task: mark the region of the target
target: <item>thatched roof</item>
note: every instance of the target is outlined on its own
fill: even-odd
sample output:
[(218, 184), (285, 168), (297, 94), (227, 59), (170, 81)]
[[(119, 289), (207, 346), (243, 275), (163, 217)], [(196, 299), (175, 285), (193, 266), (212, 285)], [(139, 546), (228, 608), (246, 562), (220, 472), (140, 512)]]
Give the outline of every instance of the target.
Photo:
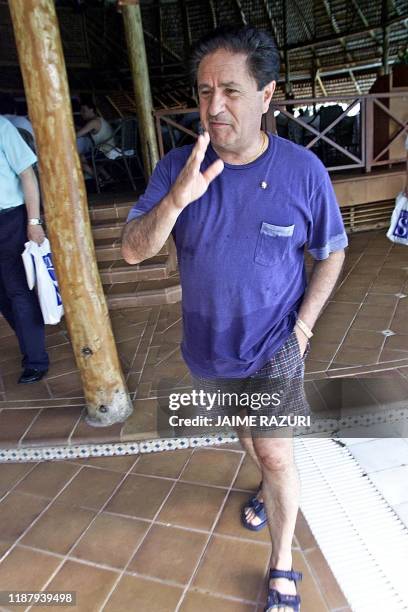
[[(277, 99), (284, 97), (285, 58), (288, 57), (292, 93), (298, 98), (312, 95), (312, 75), (318, 69), (315, 90), (316, 96), (358, 93), (367, 93), (383, 61), (383, 36), (387, 26), (389, 65), (393, 64), (408, 42), (408, 8), (405, 0), (280, 0), (142, 0), (141, 5), (151, 79), (156, 107), (173, 106), (187, 102), (192, 93), (187, 80), (186, 59), (190, 45), (216, 25), (224, 23), (250, 23), (275, 35), (282, 60), (281, 79), (277, 93)], [(130, 74), (121, 18), (112, 2), (96, 0), (82, 3), (83, 10), (75, 10), (76, 1), (57, 2), (58, 13), (66, 60), (72, 89), (80, 91), (92, 89), (100, 92), (131, 92)], [(7, 4), (0, 0), (0, 90), (23, 90)]]

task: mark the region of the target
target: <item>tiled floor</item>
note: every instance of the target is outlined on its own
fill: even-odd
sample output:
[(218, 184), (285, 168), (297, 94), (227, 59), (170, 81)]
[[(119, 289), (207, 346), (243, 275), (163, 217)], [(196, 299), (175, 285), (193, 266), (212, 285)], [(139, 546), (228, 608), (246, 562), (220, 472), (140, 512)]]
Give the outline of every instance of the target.
[[(106, 428), (96, 429), (84, 423), (85, 410), (80, 378), (64, 324), (47, 329), (47, 340), (51, 361), (49, 375), (37, 385), (23, 386), (15, 384), (21, 367), (15, 338), (4, 321), (0, 319), (0, 338), (2, 349), (0, 356), (0, 447), (41, 445), (45, 443), (74, 444), (97, 440), (102, 441), (135, 440), (158, 435), (158, 407), (167, 403), (170, 390), (189, 390), (189, 376), (179, 350), (181, 331), (180, 304), (133, 308), (110, 311), (119, 354), (135, 409), (134, 413), (125, 423)], [(400, 405), (408, 396), (408, 257), (406, 247), (389, 243), (382, 231), (364, 233), (351, 236), (344, 270), (339, 284), (316, 326), (311, 351), (306, 364), (307, 389), (313, 410), (322, 413), (336, 409), (335, 396), (326, 382), (340, 377), (364, 377), (364, 381), (348, 387), (350, 394), (349, 405), (373, 405), (378, 408)]]
[[(131, 456), (32, 464), (4, 464), (0, 471), (0, 590), (77, 591), (77, 606), (68, 609), (81, 611), (142, 612), (227, 612), (262, 612), (265, 594), (265, 579), (270, 551), (267, 531), (252, 533), (240, 526), (240, 508), (259, 482), (258, 470), (236, 445), (232, 448), (196, 449)], [(294, 567), (305, 574), (299, 589), (303, 600), (302, 612), (351, 612), (303, 517), (299, 514), (293, 546)], [(59, 608), (51, 606), (43, 609), (51, 611)]]
[[(262, 611), (262, 583), (269, 554), (266, 535), (247, 532), (239, 525), (239, 508), (259, 479), (239, 449), (218, 449), (200, 449), (134, 456), (34, 464), (1, 464), (0, 477), (0, 589), (39, 588), (77, 590), (81, 598), (79, 610), (86, 610), (191, 611)], [(158, 409), (173, 388), (189, 390), (189, 376), (178, 349), (181, 331), (180, 306), (134, 307), (110, 312), (118, 349), (135, 410), (126, 423), (98, 429), (87, 426), (80, 379), (64, 325), (48, 328), (47, 339), (52, 364), (48, 376), (38, 385), (22, 387), (15, 384), (21, 366), (15, 339), (4, 322), (0, 320), (0, 448), (146, 439), (158, 436)], [(314, 412), (324, 414), (336, 408), (328, 383), (344, 376), (359, 380), (349, 388), (349, 405), (374, 406), (379, 410), (404, 404), (408, 396), (408, 260), (406, 248), (389, 243), (381, 231), (352, 236), (342, 279), (317, 325), (307, 366), (308, 392)], [(300, 514), (294, 542), (295, 566), (306, 574), (301, 588), (304, 612), (348, 611), (347, 604), (306, 524)], [(363, 438), (354, 444), (377, 486), (387, 487), (390, 502), (402, 518), (408, 516), (408, 499), (400, 488), (401, 479), (406, 479), (406, 464), (402, 464), (399, 451), (405, 451), (404, 440), (392, 440), (390, 452), (368, 446), (373, 442)], [(386, 464), (376, 462), (381, 451)]]

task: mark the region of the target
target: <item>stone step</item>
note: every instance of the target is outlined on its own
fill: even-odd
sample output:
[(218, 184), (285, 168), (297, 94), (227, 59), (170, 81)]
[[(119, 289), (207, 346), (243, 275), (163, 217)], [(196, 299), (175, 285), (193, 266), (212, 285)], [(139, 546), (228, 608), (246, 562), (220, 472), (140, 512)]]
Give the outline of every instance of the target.
[(122, 283), (126, 283), (144, 280), (153, 280), (164, 279), (169, 276), (170, 268), (170, 261), (168, 255), (158, 255), (135, 265), (130, 265), (121, 259), (110, 261), (100, 261), (98, 264), (101, 280), (104, 285)]
[(124, 222), (126, 219), (129, 211), (139, 196), (135, 196), (133, 200), (127, 200), (120, 202), (110, 202), (102, 204), (98, 204), (90, 205), (89, 208), (90, 219), (92, 224), (104, 221), (115, 221), (119, 220)]
[(92, 232), (94, 239), (104, 239), (102, 238), (120, 239), (123, 230), (124, 224), (124, 220), (108, 220), (104, 221), (92, 222)]
[(181, 292), (180, 281), (178, 273), (174, 273), (173, 275), (165, 279), (113, 284), (114, 285), (103, 285), (107, 299), (108, 305), (111, 310), (115, 309), (128, 308), (139, 306), (149, 306), (175, 303), (181, 301)]

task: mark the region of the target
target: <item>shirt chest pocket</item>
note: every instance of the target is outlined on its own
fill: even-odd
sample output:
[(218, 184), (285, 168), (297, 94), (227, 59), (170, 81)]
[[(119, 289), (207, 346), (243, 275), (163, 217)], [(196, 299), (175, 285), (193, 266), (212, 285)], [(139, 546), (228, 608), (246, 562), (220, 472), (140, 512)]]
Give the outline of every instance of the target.
[(282, 263), (289, 251), (295, 227), (294, 225), (286, 226), (278, 226), (263, 222), (258, 237), (254, 258), (256, 263), (266, 266)]

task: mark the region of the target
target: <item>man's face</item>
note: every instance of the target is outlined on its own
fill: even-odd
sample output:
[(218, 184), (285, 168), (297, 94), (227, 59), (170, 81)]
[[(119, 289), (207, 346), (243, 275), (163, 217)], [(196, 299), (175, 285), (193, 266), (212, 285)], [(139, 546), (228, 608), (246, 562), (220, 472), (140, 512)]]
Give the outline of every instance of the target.
[(197, 81), (201, 122), (209, 133), (212, 144), (216, 147), (236, 153), (243, 151), (259, 138), (259, 133), (262, 114), (267, 111), (275, 86), (274, 80), (259, 92), (255, 80), (248, 72), (245, 54), (237, 54), (221, 49), (204, 57), (198, 68)]

